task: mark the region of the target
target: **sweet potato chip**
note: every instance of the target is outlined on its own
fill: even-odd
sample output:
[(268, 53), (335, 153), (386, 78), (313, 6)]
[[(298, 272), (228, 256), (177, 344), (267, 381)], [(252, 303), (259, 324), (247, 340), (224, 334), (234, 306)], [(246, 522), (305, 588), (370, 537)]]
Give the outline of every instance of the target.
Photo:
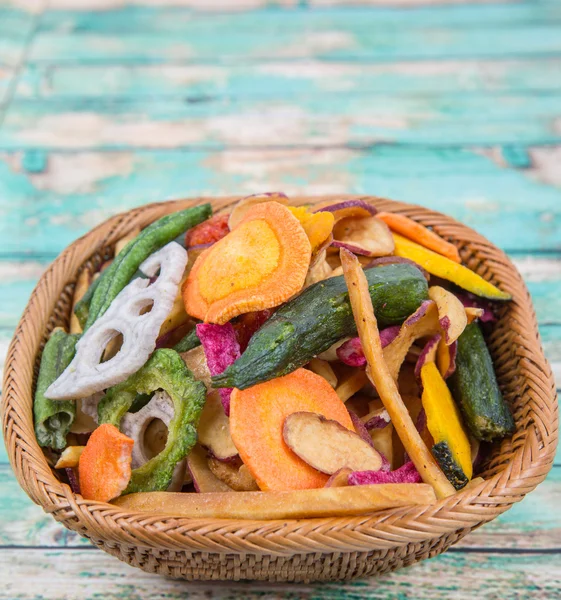
[(378, 452), (355, 432), (351, 431), (335, 421), (326, 419), (319, 414), (308, 412), (296, 412), (285, 418), (283, 430), (283, 438), (289, 448), (298, 456), (308, 464), (319, 471), (330, 475), (342, 468), (347, 467), (353, 470), (376, 470), (382, 467), (382, 461)]

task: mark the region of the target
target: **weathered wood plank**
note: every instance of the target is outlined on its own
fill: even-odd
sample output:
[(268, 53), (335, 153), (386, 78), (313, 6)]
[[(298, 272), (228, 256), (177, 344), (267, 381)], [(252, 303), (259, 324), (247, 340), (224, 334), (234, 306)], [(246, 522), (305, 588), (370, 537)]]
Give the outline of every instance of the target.
[(257, 147), (328, 146), (367, 146), (391, 143), (441, 147), (473, 145), (484, 146), (508, 144), (535, 145), (561, 143), (561, 129), (557, 126), (561, 115), (561, 93), (541, 94), (485, 94), (479, 95), (433, 94), (404, 97), (388, 95), (371, 95), (322, 92), (299, 97), (297, 102), (290, 98), (227, 98), (217, 99), (195, 98), (191, 101), (177, 98), (159, 99), (129, 98), (118, 102), (110, 99), (62, 99), (50, 101), (22, 99), (8, 108), (0, 134), (0, 149), (43, 147), (58, 149), (120, 149), (128, 147), (191, 147), (217, 149), (227, 146)]
[[(520, 550), (558, 549), (561, 532), (561, 516), (557, 509), (561, 500), (561, 467), (555, 467), (544, 482), (521, 502), (515, 505), (508, 511), (490, 523), (472, 533), (457, 544), (456, 549), (466, 548), (470, 549), (495, 548)], [(0, 481), (2, 492), (0, 503), (0, 514), (2, 518), (0, 532), (0, 546), (14, 546), (77, 547), (88, 545), (87, 541), (56, 523), (51, 517), (31, 502), (20, 487), (8, 464), (2, 463), (0, 467)]]
[(0, 66), (0, 106), (7, 100), (7, 96), (13, 77), (14, 73), (13, 69), (5, 67)]
[(13, 36), (6, 33), (0, 33), (0, 67), (14, 68), (19, 63), (25, 44), (25, 39), (18, 36)]
[[(135, 0), (131, 3), (127, 0), (79, 0), (48, 0), (48, 10), (91, 11), (116, 10), (132, 4), (141, 7), (157, 7), (161, 9), (172, 8), (188, 9), (206, 13), (223, 12), (236, 12), (273, 7), (287, 7), (296, 6), (302, 2), (298, 0)], [(430, 2), (433, 0), (424, 0)]]
[[(71, 241), (108, 216), (149, 201), (203, 194), (225, 195), (281, 190), (290, 194), (361, 193), (390, 197), (424, 205), (449, 214), (471, 226), (508, 251), (556, 250), (561, 248), (560, 206), (561, 191), (531, 180), (515, 170), (500, 168), (488, 159), (472, 152), (452, 149), (429, 149), (398, 146), (379, 146), (367, 151), (346, 149), (292, 149), (209, 152), (156, 151), (82, 152), (69, 153), (36, 151), (0, 154), (0, 236), (3, 253), (57, 253)], [(140, 124), (131, 128), (149, 144), (155, 133)], [(178, 134), (175, 127), (159, 134), (168, 140)], [(80, 135), (79, 130), (69, 122), (67, 136)], [(92, 133), (99, 121), (92, 117)], [(18, 211), (10, 210), (17, 204)]]
[(533, 57), (545, 55), (557, 55), (561, 50), (561, 41), (558, 23), (508, 27), (474, 27), (453, 31), (436, 28), (403, 31), (384, 28), (376, 30), (374, 17), (371, 24), (374, 30), (334, 27), (315, 31), (298, 28), (272, 31), (237, 31), (233, 23), (231, 35), (217, 36), (195, 30), (188, 35), (160, 33), (148, 36), (132, 32), (128, 35), (88, 33), (41, 33), (36, 36), (31, 47), (29, 61), (38, 63), (175, 62), (208, 61), (212, 63), (273, 59), (305, 59), (370, 60), (383, 61), (433, 59)]
[(0, 4), (0, 35), (5, 36), (12, 36), (18, 38), (26, 38), (31, 31), (33, 24), (33, 16), (30, 12), (4, 4)]
[(312, 94), (324, 94), (324, 101), (335, 92), (385, 95), (390, 93), (396, 96), (443, 93), (459, 95), (472, 94), (482, 95), (486, 92), (514, 94), (518, 92), (559, 92), (561, 88), (561, 58), (541, 58), (532, 60), (483, 61), (424, 61), (382, 64), (363, 64), (315, 61), (293, 62), (271, 62), (249, 65), (94, 65), (30, 65), (20, 75), (15, 97), (56, 99), (74, 97), (100, 98), (159, 97), (189, 97), (194, 98), (217, 97), (233, 98), (252, 97), (282, 99), (287, 100)]
[(234, 10), (224, 10), (205, 15), (190, 8), (133, 5), (119, 6), (115, 3), (111, 10), (85, 11), (74, 2), (71, 10), (53, 10), (52, 2), (40, 21), (39, 32), (121, 33), (148, 33), (163, 32), (167, 34), (178, 33), (185, 35), (207, 32), (219, 36), (233, 31), (246, 32), (258, 29), (264, 36), (287, 28), (310, 32), (329, 30), (359, 31), (373, 27), (373, 33), (388, 26), (417, 29), (430, 27), (449, 28), (489, 27), (493, 26), (508, 27), (557, 21), (561, 16), (561, 7), (555, 3), (520, 2), (511, 4), (489, 3), (485, 6), (468, 4), (456, 6), (411, 6), (404, 10), (398, 5), (375, 6), (365, 7), (356, 6), (329, 7), (315, 12), (304, 5), (290, 7), (262, 6), (260, 10), (234, 11), (245, 5), (228, 4), (225, 9), (233, 6)]
[(71, 546), (82, 546), (89, 545), (88, 541), (63, 527), (30, 500), (20, 487), (8, 464), (0, 464), (0, 483), (2, 491), (2, 496), (0, 502), (0, 547), (11, 546), (43, 546), (48, 547)]
[(9, 598), (28, 597), (31, 581), (43, 600), (90, 600), (101, 597), (105, 600), (133, 600), (146, 597), (154, 597), (155, 588), (159, 597), (171, 600), (188, 597), (192, 600), (212, 599), (231, 600), (242, 597), (251, 600), (266, 598), (273, 600), (296, 598), (310, 600), (320, 597), (325, 600), (340, 600), (401, 598), (457, 600), (464, 598), (468, 589), (470, 596), (488, 600), (517, 600), (521, 598), (544, 600), (555, 598), (561, 588), (561, 575), (558, 554), (514, 555), (479, 553), (450, 553), (383, 577), (344, 582), (318, 584), (272, 584), (260, 582), (236, 583), (187, 583), (163, 578), (134, 569), (97, 550), (78, 550), (69, 552), (34, 550), (15, 552), (5, 549), (0, 552), (1, 570), (8, 574), (5, 591)]

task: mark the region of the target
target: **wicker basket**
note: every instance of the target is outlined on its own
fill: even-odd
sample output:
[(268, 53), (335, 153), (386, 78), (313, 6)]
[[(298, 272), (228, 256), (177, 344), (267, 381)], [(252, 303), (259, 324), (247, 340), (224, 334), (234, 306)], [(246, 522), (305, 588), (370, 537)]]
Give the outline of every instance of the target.
[[(112, 253), (113, 244), (135, 227), (144, 227), (163, 215), (209, 199), (198, 198), (150, 205), (113, 217), (68, 247), (52, 264), (36, 286), (11, 343), (5, 368), (2, 409), (4, 437), (12, 465), (21, 486), (35, 502), (68, 528), (90, 539), (95, 545), (131, 565), (163, 575), (191, 580), (239, 580), (298, 581), (339, 580), (384, 573), (441, 553), (473, 529), (503, 513), (543, 481), (553, 461), (558, 433), (558, 420), (555, 384), (541, 348), (536, 321), (527, 289), (507, 257), (483, 237), (449, 217), (422, 208), (377, 198), (367, 198), (380, 209), (402, 213), (434, 228), (441, 235), (457, 244), (466, 265), (513, 295), (514, 301), (504, 306), (489, 342), (501, 388), (513, 411), (517, 425), (515, 435), (495, 447), (482, 473), (486, 482), (430, 506), (403, 508), (360, 517), (264, 521), (191, 519), (125, 512), (109, 504), (89, 501), (73, 493), (50, 468), (35, 439), (32, 416), (32, 397), (42, 346), (55, 325), (67, 326), (74, 282), (81, 267), (87, 262), (97, 264)], [(215, 209), (224, 208), (236, 201), (236, 197), (211, 201)], [(325, 198), (294, 198), (295, 203), (318, 202)]]

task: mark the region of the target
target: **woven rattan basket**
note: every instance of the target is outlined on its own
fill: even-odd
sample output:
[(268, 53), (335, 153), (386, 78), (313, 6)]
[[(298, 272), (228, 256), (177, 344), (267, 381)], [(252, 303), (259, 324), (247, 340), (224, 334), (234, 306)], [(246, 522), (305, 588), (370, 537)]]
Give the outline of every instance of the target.
[[(95, 545), (123, 561), (149, 572), (191, 580), (234, 580), (305, 581), (346, 579), (384, 573), (441, 553), (473, 529), (503, 513), (543, 481), (553, 461), (558, 433), (558, 420), (555, 387), (551, 372), (542, 352), (532, 303), (521, 277), (505, 255), (483, 237), (449, 217), (419, 207), (377, 198), (367, 198), (379, 209), (402, 213), (434, 228), (441, 235), (457, 244), (465, 264), (513, 295), (514, 300), (504, 306), (489, 341), (501, 387), (516, 419), (516, 434), (495, 447), (482, 472), (485, 482), (430, 506), (403, 508), (360, 517), (265, 521), (189, 519), (125, 512), (109, 504), (84, 500), (56, 477), (35, 440), (32, 417), (32, 398), (41, 349), (51, 330), (58, 325), (67, 326), (74, 284), (79, 270), (86, 262), (97, 263), (111, 255), (115, 242), (134, 228), (146, 226), (162, 215), (209, 199), (199, 198), (153, 204), (113, 217), (68, 247), (50, 266), (35, 288), (11, 343), (5, 369), (2, 406), (4, 438), (15, 474), (30, 498), (68, 528), (88, 537)], [(210, 200), (216, 210), (234, 203), (237, 198)], [(316, 203), (327, 198), (294, 198), (295, 203)]]

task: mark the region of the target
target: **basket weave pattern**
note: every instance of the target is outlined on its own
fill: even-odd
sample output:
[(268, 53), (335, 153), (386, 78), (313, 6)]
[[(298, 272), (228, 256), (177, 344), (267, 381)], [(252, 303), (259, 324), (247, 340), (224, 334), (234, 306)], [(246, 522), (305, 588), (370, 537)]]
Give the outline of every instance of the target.
[[(367, 197), (378, 209), (406, 214), (458, 245), (463, 260), (470, 268), (512, 294), (514, 300), (503, 307), (489, 342), (501, 388), (517, 422), (515, 435), (495, 446), (482, 474), (486, 481), (430, 506), (395, 509), (359, 517), (262, 521), (172, 518), (144, 513), (127, 513), (109, 504), (85, 500), (57, 478), (35, 440), (32, 413), (32, 399), (41, 350), (54, 326), (68, 326), (73, 289), (79, 271), (86, 264), (95, 266), (112, 254), (114, 243), (136, 227), (143, 227), (167, 213), (209, 200), (216, 211), (231, 205), (237, 198), (208, 199), (202, 198), (152, 204), (111, 218), (68, 247), (51, 265), (35, 288), (10, 345), (4, 375), (2, 411), (4, 437), (10, 460), (19, 482), (31, 499), (68, 528), (88, 537), (96, 546), (130, 564), (149, 572), (192, 580), (238, 580), (299, 581), (336, 580), (384, 573), (438, 554), (478, 526), (495, 518), (534, 489), (545, 477), (553, 462), (558, 434), (558, 419), (555, 387), (551, 371), (541, 349), (536, 320), (527, 289), (506, 255), (477, 233), (449, 217), (423, 208), (373, 197)], [(296, 204), (321, 202), (327, 197), (291, 199)]]

